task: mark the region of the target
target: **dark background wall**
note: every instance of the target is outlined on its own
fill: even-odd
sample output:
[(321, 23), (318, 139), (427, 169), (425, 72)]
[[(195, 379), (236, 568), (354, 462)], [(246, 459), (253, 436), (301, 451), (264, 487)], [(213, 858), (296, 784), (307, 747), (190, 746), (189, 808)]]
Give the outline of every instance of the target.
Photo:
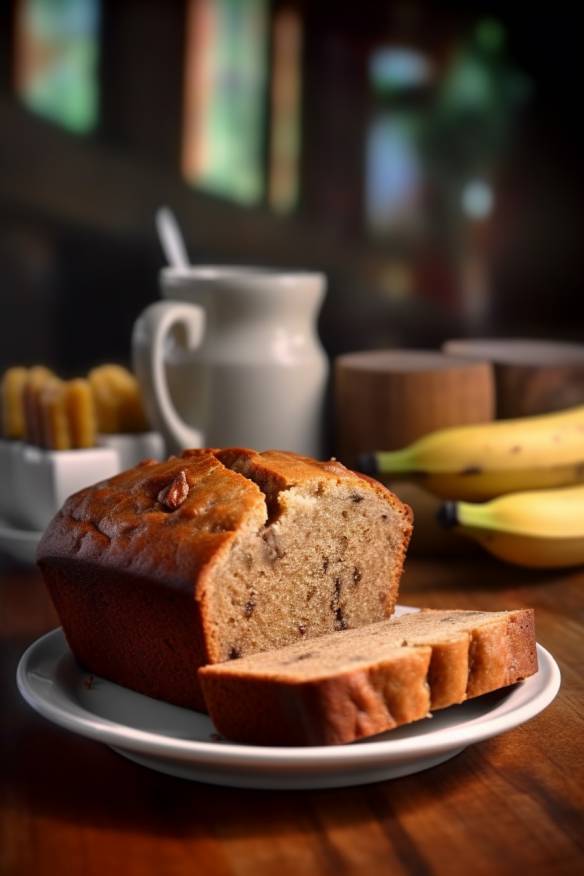
[[(316, 267), (328, 272), (330, 288), (320, 328), (329, 353), (387, 345), (434, 345), (451, 335), (491, 333), (584, 339), (582, 216), (582, 138), (579, 117), (579, 33), (574, 12), (522, 4), (480, 3), (306, 3), (290, 4), (302, 17), (304, 35), (301, 194), (297, 209), (282, 217), (263, 204), (247, 208), (188, 186), (179, 174), (186, 3), (160, 0), (103, 2), (100, 124), (94, 134), (79, 138), (29, 113), (15, 97), (13, 70), (15, 4), (2, 5), (0, 56), (0, 365), (43, 361), (71, 374), (103, 359), (127, 360), (132, 322), (143, 306), (157, 297), (157, 272), (163, 261), (154, 233), (153, 212), (161, 202), (173, 205), (184, 228), (193, 260)], [(363, 210), (366, 128), (378, 104), (366, 76), (371, 51), (385, 44), (409, 45), (431, 57), (439, 80), (483, 18), (495, 19), (505, 29), (505, 63), (524, 77), (530, 94), (509, 116), (507, 133), (491, 164), (496, 201), (488, 221), (467, 225), (454, 220), (438, 194), (450, 184), (445, 170), (456, 146), (456, 131), (437, 129), (433, 189), (424, 193), (424, 233), (395, 232), (380, 238), (368, 232)], [(413, 97), (422, 116), (435, 103), (437, 84)], [(483, 299), (477, 313), (468, 315), (468, 286), (476, 282)]]

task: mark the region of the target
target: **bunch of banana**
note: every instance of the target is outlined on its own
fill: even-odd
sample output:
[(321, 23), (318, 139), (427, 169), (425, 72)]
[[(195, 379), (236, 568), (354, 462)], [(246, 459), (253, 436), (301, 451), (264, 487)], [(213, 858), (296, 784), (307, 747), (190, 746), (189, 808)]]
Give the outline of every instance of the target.
[(366, 454), (360, 457), (359, 468), (370, 475), (413, 478), (427, 490), (442, 498), (472, 501), (487, 500), (506, 493), (555, 487), (584, 483), (584, 405), (564, 411), (521, 419), (497, 421), (479, 425), (450, 428), (431, 433), (402, 450)]
[(533, 568), (558, 568), (584, 564), (584, 484), (552, 490), (536, 490), (506, 495), (482, 504), (473, 504), (465, 502), (446, 502), (439, 511), (439, 520), (445, 527), (455, 527), (455, 531), (465, 535), (478, 542), (493, 555), (510, 563)]

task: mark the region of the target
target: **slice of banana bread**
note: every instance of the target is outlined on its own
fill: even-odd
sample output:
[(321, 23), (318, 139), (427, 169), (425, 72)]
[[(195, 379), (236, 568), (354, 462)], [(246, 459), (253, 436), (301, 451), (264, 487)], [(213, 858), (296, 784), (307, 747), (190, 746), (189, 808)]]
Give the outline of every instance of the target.
[(199, 676), (210, 715), (220, 733), (237, 742), (267, 745), (317, 745), (347, 743), (426, 717), (432, 709), (442, 708), (519, 681), (537, 671), (533, 610), (498, 612), (426, 610), (424, 611), (261, 654), (200, 669)]
[(380, 484), (352, 473), (335, 461), (321, 462), (284, 452), (233, 449), (188, 451), (163, 463), (148, 462), (73, 495), (49, 526), (39, 546), (38, 559), (72, 651), (89, 671), (148, 695), (192, 708), (204, 708), (196, 670), (205, 663), (223, 661), (332, 632), (381, 620), (392, 613), (412, 525), (410, 509)]

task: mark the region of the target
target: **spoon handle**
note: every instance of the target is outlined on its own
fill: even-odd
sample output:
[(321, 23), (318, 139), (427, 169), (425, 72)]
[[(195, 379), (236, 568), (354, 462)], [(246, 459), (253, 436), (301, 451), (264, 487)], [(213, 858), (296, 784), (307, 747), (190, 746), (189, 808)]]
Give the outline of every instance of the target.
[(187, 270), (189, 266), (189, 261), (183, 237), (174, 214), (171, 209), (165, 206), (158, 209), (155, 216), (157, 229), (161, 245), (168, 262), (172, 267), (181, 270)]

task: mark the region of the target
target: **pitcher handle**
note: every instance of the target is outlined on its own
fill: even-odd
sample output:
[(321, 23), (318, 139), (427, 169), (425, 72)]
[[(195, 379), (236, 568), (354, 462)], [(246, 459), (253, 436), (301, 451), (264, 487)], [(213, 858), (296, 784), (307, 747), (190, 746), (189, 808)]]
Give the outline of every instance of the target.
[(163, 435), (168, 453), (204, 446), (204, 437), (201, 431), (187, 425), (179, 415), (171, 398), (166, 377), (164, 358), (165, 339), (172, 327), (180, 323), (185, 328), (187, 350), (193, 350), (200, 346), (205, 332), (205, 310), (197, 305), (170, 301), (156, 302), (146, 308), (135, 322), (132, 337), (132, 348), (134, 369), (142, 390), (146, 411), (151, 424)]

